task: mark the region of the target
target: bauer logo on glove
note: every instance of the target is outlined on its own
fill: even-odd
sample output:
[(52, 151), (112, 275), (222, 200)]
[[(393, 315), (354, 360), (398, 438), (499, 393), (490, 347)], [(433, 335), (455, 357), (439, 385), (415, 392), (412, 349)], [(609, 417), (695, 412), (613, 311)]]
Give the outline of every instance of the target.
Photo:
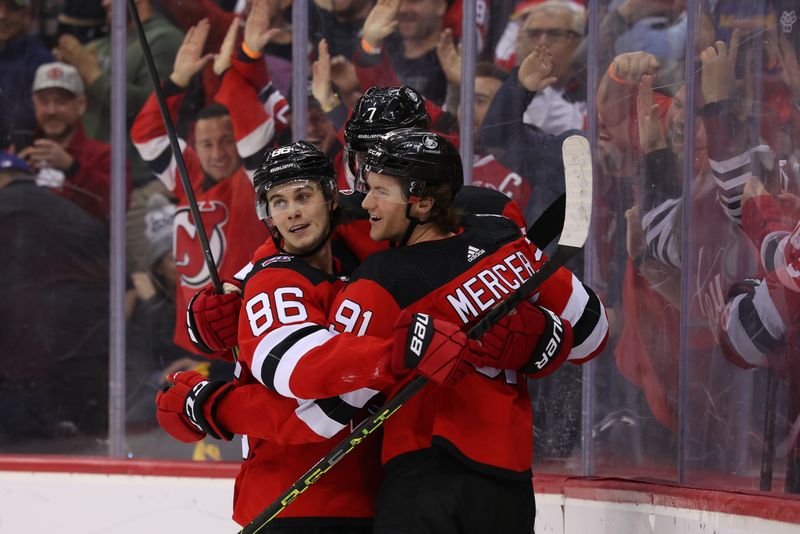
[(407, 345), (408, 349), (406, 356), (407, 367), (416, 367), (417, 363), (424, 353), (432, 338), (432, 329), (429, 328), (430, 324), (430, 315), (418, 313), (414, 315), (413, 324), (408, 331), (409, 337)]
[(549, 362), (552, 357), (559, 353), (562, 345), (564, 328), (561, 319), (551, 311), (545, 308), (541, 308), (545, 313), (549, 315), (552, 320), (551, 326), (552, 330), (551, 334), (546, 340), (546, 344), (542, 350), (540, 358), (536, 360), (535, 365), (538, 370), (543, 369)]

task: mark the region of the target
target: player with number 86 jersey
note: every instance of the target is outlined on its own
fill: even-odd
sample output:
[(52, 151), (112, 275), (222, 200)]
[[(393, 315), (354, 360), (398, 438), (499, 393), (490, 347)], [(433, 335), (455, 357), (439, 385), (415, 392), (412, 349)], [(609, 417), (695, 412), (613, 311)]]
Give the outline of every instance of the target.
[[(334, 273), (341, 272), (342, 264), (333, 257), (329, 238), (333, 228), (337, 197), (333, 167), (327, 157), (310, 144), (302, 141), (270, 151), (257, 172), (254, 181), (258, 214), (265, 222), (280, 253), (255, 262), (243, 282), (243, 306), (239, 318), (239, 345), (238, 386), (232, 395), (244, 385), (258, 383), (254, 377), (272, 362), (261, 348), (264, 341), (278, 338), (289, 339), (307, 330), (312, 325), (324, 324), (334, 297), (344, 284)], [(363, 390), (338, 397), (315, 400), (298, 400), (293, 413), (286, 413), (286, 421), (280, 425), (282, 433), (279, 440), (244, 436), (244, 462), (236, 481), (234, 520), (245, 525), (267, 504), (276, 498), (314, 462), (330, 450), (329, 438), (346, 436), (351, 421), (377, 391)], [(295, 527), (326, 528), (325, 532), (370, 533), (374, 497), (381, 474), (378, 453), (379, 442), (375, 441), (342, 461), (340, 466), (303, 494), (271, 526), (278, 528)], [(242, 415), (230, 417), (231, 405), (220, 404), (220, 418), (228, 421), (230, 430), (240, 432), (242, 424), (258, 427), (258, 419), (251, 416), (244, 422), (248, 406), (238, 405)], [(271, 410), (278, 405), (263, 402), (265, 394), (275, 395), (265, 390), (260, 395), (262, 410)]]

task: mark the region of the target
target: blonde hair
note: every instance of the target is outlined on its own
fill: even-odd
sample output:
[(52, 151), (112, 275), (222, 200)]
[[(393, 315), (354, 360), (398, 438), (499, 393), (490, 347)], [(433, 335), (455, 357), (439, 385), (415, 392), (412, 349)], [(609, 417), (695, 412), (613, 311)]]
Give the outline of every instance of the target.
[(586, 26), (586, 9), (581, 5), (571, 1), (557, 0), (548, 0), (534, 5), (524, 14), (526, 24), (532, 14), (542, 11), (568, 11), (571, 16), (571, 30), (576, 32), (581, 36), (585, 36)]

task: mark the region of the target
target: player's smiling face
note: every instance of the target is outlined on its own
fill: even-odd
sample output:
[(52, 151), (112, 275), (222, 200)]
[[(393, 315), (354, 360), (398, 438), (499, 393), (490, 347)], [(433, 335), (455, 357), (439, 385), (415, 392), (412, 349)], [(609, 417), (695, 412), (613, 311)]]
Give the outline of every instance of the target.
[(330, 222), (330, 212), (331, 208), (318, 182), (309, 180), (297, 180), (276, 186), (267, 193), (268, 197), (269, 220), (279, 231), (284, 241), (284, 248), (287, 252), (296, 254), (312, 250), (326, 236)]
[(406, 218), (406, 208), (408, 201), (403, 198), (402, 187), (399, 179), (391, 176), (379, 174), (371, 171), (366, 173), (366, 181), (369, 191), (362, 203), (362, 207), (370, 214), (370, 237), (375, 241), (387, 240), (397, 242), (402, 239), (410, 221)]

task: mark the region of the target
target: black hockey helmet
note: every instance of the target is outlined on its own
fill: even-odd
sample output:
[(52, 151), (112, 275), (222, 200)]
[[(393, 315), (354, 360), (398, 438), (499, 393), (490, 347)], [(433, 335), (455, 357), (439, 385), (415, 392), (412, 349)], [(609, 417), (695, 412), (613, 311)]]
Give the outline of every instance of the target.
[(357, 102), (345, 127), (344, 134), (346, 143), (343, 158), (348, 180), (353, 182), (355, 188), (359, 188), (363, 178), (360, 170), (363, 155), (377, 140), (380, 136), (395, 129), (413, 127), (429, 128), (431, 120), (426, 110), (424, 99), (417, 91), (407, 86), (395, 87), (378, 87), (374, 86), (369, 88)]
[(289, 145), (266, 151), (264, 159), (255, 172), (253, 182), (256, 195), (256, 209), (260, 219), (265, 220), (268, 216), (267, 193), (274, 186), (291, 181), (308, 180), (314, 180), (318, 182), (327, 200), (333, 200), (336, 189), (336, 176), (333, 164), (326, 155), (309, 142), (301, 140)]
[(311, 181), (319, 184), (326, 202), (331, 204), (329, 225), (328, 230), (318, 243), (309, 250), (300, 253), (296, 251), (292, 252), (295, 256), (305, 257), (313, 255), (324, 246), (334, 229), (337, 216), (333, 204), (337, 193), (335, 169), (329, 158), (322, 152), (309, 142), (301, 140), (289, 145), (266, 151), (263, 161), (255, 172), (253, 182), (256, 195), (256, 210), (259, 218), (267, 224), (276, 247), (280, 250), (286, 252), (282, 245), (282, 236), (270, 219), (268, 191), (275, 186), (293, 182), (301, 183)]
[(364, 170), (398, 177), (404, 180), (405, 184), (404, 192), (407, 199), (413, 202), (423, 196), (426, 186), (446, 184), (450, 186), (452, 197), (456, 195), (463, 185), (463, 171), (461, 158), (457, 149), (444, 136), (419, 128), (407, 128), (392, 131), (382, 136), (367, 152)]
[(430, 117), (426, 111), (424, 99), (417, 91), (407, 86), (385, 88), (373, 86), (368, 89), (357, 102), (345, 127), (344, 136), (349, 149), (358, 152), (365, 152), (383, 134), (399, 128), (418, 127), (426, 129), (430, 127)]

